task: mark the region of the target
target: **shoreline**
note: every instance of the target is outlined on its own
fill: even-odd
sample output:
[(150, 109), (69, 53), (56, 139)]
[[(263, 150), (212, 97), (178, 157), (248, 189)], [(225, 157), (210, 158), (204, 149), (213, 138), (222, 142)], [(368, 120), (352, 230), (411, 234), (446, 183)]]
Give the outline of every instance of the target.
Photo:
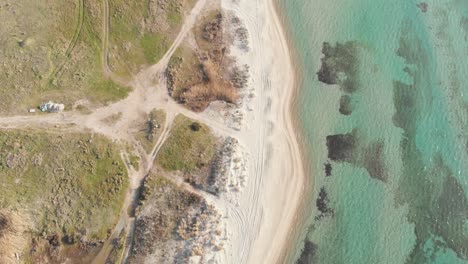
[(295, 104), (298, 95), (299, 97), (302, 80), (301, 76), (302, 70), (298, 66), (298, 55), (290, 34), (287, 28), (285, 14), (282, 13), (280, 0), (269, 0), (272, 14), (276, 19), (276, 26), (280, 32), (286, 48), (291, 66), (293, 78), (290, 95), (287, 100), (287, 113), (290, 123), (294, 140), (301, 160), (302, 168), (302, 174), (304, 187), (300, 196), (301, 198), (297, 206), (295, 217), (293, 223), (290, 227), (288, 236), (279, 259), (280, 263), (290, 263), (286, 261), (295, 261), (290, 257), (294, 257), (298, 242), (302, 245), (301, 232), (306, 227), (304, 220), (310, 215), (308, 212), (309, 197), (312, 193), (313, 185), (313, 178), (307, 176), (312, 175), (306, 164), (309, 156), (307, 150), (299, 144), (305, 142), (305, 137), (303, 128), (300, 124), (299, 114), (299, 110)]
[(294, 70), (290, 44), (273, 0), (263, 0), (234, 2), (226, 0), (223, 3), (223, 9), (233, 12), (241, 17), (249, 31), (252, 49), (249, 53), (239, 56), (252, 68), (252, 83), (248, 86), (253, 87), (255, 97), (252, 101), (254, 111), (246, 113), (247, 129), (239, 134), (240, 142), (247, 146), (251, 157), (250, 162), (249, 181), (238, 205), (228, 209), (236, 217), (227, 220), (231, 229), (230, 249), (226, 249), (224, 258), (226, 263), (283, 263), (292, 242), (297, 236), (296, 227), (303, 217), (301, 210), (304, 206), (304, 196), (310, 185), (305, 175), (303, 152), (299, 147), (298, 121), (293, 110), (294, 99), (297, 94), (297, 76)]
[(292, 125), (295, 130), (294, 134), (297, 142), (303, 167), (304, 184), (305, 188), (302, 195), (302, 199), (297, 210), (295, 222), (292, 226), (288, 238), (287, 244), (284, 248), (281, 257), (282, 263), (291, 263), (296, 260), (301, 254), (301, 250), (304, 240), (307, 236), (309, 219), (311, 214), (313, 201), (312, 197), (314, 185), (314, 176), (310, 167), (306, 165), (312, 158), (310, 149), (308, 149), (305, 130), (301, 124), (300, 115), (300, 110), (297, 99), (300, 95), (300, 91), (304, 78), (302, 77), (304, 73), (300, 66), (302, 65), (297, 48), (294, 43), (292, 33), (289, 28), (290, 26), (287, 20), (287, 15), (282, 11), (283, 3), (279, 0), (269, 0), (271, 1), (282, 32), (288, 48), (289, 56), (293, 70), (294, 80), (293, 91), (290, 100), (289, 113)]

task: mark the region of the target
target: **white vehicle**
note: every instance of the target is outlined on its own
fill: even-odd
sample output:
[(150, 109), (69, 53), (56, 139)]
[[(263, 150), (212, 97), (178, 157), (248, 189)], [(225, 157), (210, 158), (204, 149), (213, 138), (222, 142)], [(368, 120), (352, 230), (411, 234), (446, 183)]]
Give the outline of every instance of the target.
[(55, 103), (51, 101), (50, 101), (46, 103), (45, 103), (40, 106), (40, 110), (43, 112), (47, 112), (52, 113), (62, 112), (64, 110), (65, 106), (62, 104)]

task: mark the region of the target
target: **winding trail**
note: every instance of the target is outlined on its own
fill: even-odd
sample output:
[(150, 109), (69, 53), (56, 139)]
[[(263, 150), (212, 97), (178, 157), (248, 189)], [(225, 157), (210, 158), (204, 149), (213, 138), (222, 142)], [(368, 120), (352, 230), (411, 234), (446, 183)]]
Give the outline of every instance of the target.
[(78, 9), (77, 24), (74, 34), (70, 43), (67, 48), (66, 52), (65, 53), (65, 58), (59, 64), (56, 68), (52, 70), (52, 74), (49, 76), (48, 80), (49, 82), (53, 80), (61, 70), (64, 66), (70, 57), (77, 43), (82, 30), (84, 19), (84, 0), (78, 0), (78, 6), (77, 4)]
[[(197, 17), (208, 0), (199, 0), (186, 18), (177, 37), (162, 59), (156, 64), (141, 72), (129, 83), (113, 73), (109, 67), (108, 62), (109, 28), (109, 0), (103, 0), (103, 41), (102, 66), (104, 74), (113, 81), (123, 85), (131, 85), (133, 90), (126, 99), (107, 106), (95, 109), (90, 115), (84, 115), (74, 111), (61, 113), (0, 117), (0, 129), (46, 129), (51, 128), (63, 131), (81, 132), (86, 131), (100, 133), (114, 140), (129, 142), (139, 149), (133, 132), (134, 126), (141, 113), (150, 111), (155, 108), (165, 110), (167, 116), (164, 129), (152, 152), (148, 154), (143, 151), (138, 151), (142, 165), (139, 171), (127, 166), (130, 180), (130, 188), (127, 192), (121, 215), (109, 238), (104, 244), (93, 263), (104, 263), (112, 249), (112, 240), (118, 237), (123, 229), (128, 228), (128, 241), (132, 241), (135, 219), (128, 212), (130, 208), (135, 208), (138, 198), (138, 191), (153, 165), (155, 157), (169, 135), (173, 120), (177, 114), (184, 114), (201, 122), (209, 123), (219, 130), (226, 130), (221, 124), (217, 124), (197, 114), (193, 113), (174, 102), (168, 95), (164, 85), (164, 72), (171, 57), (182, 41), (195, 23)], [(67, 51), (68, 57), (72, 51), (81, 30), (83, 13), (83, 0), (79, 0), (80, 6), (79, 24), (74, 37)], [(122, 112), (122, 117), (114, 124), (106, 124), (103, 120), (108, 117)], [(189, 186), (183, 185), (185, 189), (207, 197), (207, 194), (198, 191)], [(122, 152), (124, 163), (128, 164), (128, 153)], [(124, 257), (128, 256), (131, 245), (125, 249)], [(159, 84), (154, 85), (155, 79), (159, 79)]]
[(103, 33), (101, 61), (102, 69), (104, 76), (110, 79), (114, 82), (122, 86), (128, 86), (128, 81), (115, 74), (109, 67), (109, 54), (108, 50), (109, 44), (110, 20), (110, 15), (109, 0), (103, 0)]

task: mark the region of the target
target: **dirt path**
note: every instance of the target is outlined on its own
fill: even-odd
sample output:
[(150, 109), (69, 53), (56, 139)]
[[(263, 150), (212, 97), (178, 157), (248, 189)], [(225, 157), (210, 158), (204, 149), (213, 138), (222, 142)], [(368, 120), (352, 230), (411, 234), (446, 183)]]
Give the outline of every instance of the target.
[[(126, 99), (104, 107), (98, 108), (88, 115), (83, 115), (77, 112), (68, 112), (52, 114), (40, 114), (22, 116), (0, 117), (0, 129), (46, 129), (51, 128), (77, 132), (90, 131), (100, 133), (114, 140), (129, 142), (138, 148), (138, 144), (132, 132), (139, 116), (156, 108), (165, 110), (167, 116), (164, 129), (152, 152), (148, 154), (143, 151), (139, 151), (140, 160), (143, 166), (137, 172), (130, 167), (128, 171), (131, 184), (126, 196), (119, 220), (109, 238), (105, 243), (93, 263), (104, 263), (112, 249), (112, 240), (118, 237), (121, 231), (126, 228), (129, 232), (127, 241), (133, 241), (132, 236), (135, 225), (135, 218), (129, 215), (129, 207), (135, 207), (138, 199), (138, 190), (141, 186), (145, 177), (151, 171), (156, 155), (167, 138), (176, 115), (182, 113), (201, 122), (212, 123), (216, 130), (225, 130), (222, 126), (187, 110), (173, 101), (168, 95), (164, 84), (164, 72), (171, 57), (182, 41), (194, 25), (197, 17), (208, 0), (199, 0), (186, 18), (177, 37), (167, 52), (159, 62), (136, 75), (130, 83), (126, 82), (121, 78), (113, 73), (108, 63), (109, 29), (109, 0), (103, 0), (103, 27), (102, 68), (105, 76), (122, 85), (131, 85), (133, 90)], [(80, 0), (78, 24), (75, 34), (67, 51), (67, 56), (72, 52), (81, 31), (83, 16), (83, 0)], [(102, 121), (106, 118), (117, 114), (121, 112), (121, 117), (114, 125)], [(128, 159), (128, 153), (122, 152), (122, 160)], [(125, 258), (127, 257), (131, 244), (125, 250)], [(190, 191), (199, 192), (192, 188), (185, 186)]]
[(103, 32), (101, 63), (104, 76), (110, 79), (114, 82), (122, 86), (128, 86), (128, 81), (122, 78), (117, 75), (110, 69), (109, 64), (109, 55), (108, 51), (109, 43), (110, 19), (109, 0), (103, 0)]
[[(133, 246), (133, 238), (136, 222), (135, 216), (127, 214), (128, 211), (132, 211), (136, 208), (140, 189), (146, 177), (152, 169), (157, 154), (169, 135), (175, 116), (185, 110), (174, 102), (168, 97), (166, 89), (163, 89), (164, 85), (159, 85), (156, 88), (153, 84), (157, 79), (161, 84), (164, 79), (163, 74), (166, 68), (170, 58), (192, 27), (206, 0), (199, 0), (186, 19), (179, 34), (172, 45), (163, 57), (157, 64), (138, 74), (132, 83), (134, 90), (127, 99), (99, 110), (94, 113), (86, 122), (86, 126), (97, 128), (101, 133), (118, 138), (129, 140), (134, 140), (131, 129), (139, 112), (147, 112), (152, 109), (157, 108), (166, 110), (166, 120), (163, 131), (160, 136), (152, 152), (148, 155), (145, 151), (140, 151), (140, 158), (142, 165), (139, 171), (134, 171), (130, 178), (131, 186), (126, 198), (123, 211), (119, 220), (119, 224), (115, 227), (110, 237), (106, 242), (93, 263), (102, 263), (108, 256), (112, 249), (112, 240), (118, 237), (125, 227), (128, 231), (126, 241), (130, 242), (124, 247), (123, 262), (125, 263)], [(104, 0), (105, 17), (104, 22), (104, 30), (105, 38), (103, 64), (104, 69), (109, 75), (111, 72), (108, 65), (107, 54), (109, 27), (109, 13), (108, 0)], [(108, 127), (98, 123), (107, 116), (117, 113), (118, 110), (122, 113), (122, 118), (112, 127)], [(132, 209), (124, 210), (129, 207)]]
[(84, 19), (84, 0), (77, 0), (78, 3), (77, 8), (78, 6), (77, 24), (73, 37), (65, 53), (65, 57), (62, 62), (60, 62), (56, 68), (52, 70), (52, 73), (48, 79), (49, 82), (53, 80), (61, 70), (66, 63), (70, 57), (71, 54), (75, 47), (82, 30)]

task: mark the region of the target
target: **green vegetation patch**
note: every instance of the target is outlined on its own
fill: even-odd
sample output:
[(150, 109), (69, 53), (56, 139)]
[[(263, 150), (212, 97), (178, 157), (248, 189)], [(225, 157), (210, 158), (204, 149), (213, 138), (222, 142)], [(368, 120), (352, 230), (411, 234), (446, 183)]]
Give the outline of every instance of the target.
[(112, 69), (121, 76), (129, 77), (140, 70), (142, 66), (157, 63), (168, 50), (171, 44), (178, 34), (183, 22), (184, 14), (192, 8), (195, 2), (194, 0), (179, 0), (135, 1), (116, 0), (114, 1), (109, 1), (110, 28), (109, 37), (109, 61)]
[(209, 164), (215, 154), (215, 150), (217, 143), (217, 139), (206, 125), (197, 122), (179, 114), (174, 122), (174, 126), (169, 137), (162, 147), (156, 160), (157, 164), (169, 171), (176, 171), (191, 172), (204, 167)]
[(144, 34), (144, 35), (141, 40), (141, 46), (142, 46), (146, 61), (151, 64), (153, 64), (157, 62), (166, 52), (169, 48), (169, 44), (166, 38), (161, 34)]
[(33, 216), (34, 222), (33, 234), (51, 236), (67, 237), (68, 242), (75, 243), (82, 237), (91, 240), (100, 240), (106, 238), (108, 230), (112, 229), (118, 219), (128, 184), (127, 173), (119, 154), (119, 148), (103, 136), (92, 134), (71, 134), (47, 133), (34, 131), (2, 130), (0, 134), (0, 207), (24, 211)]
[(140, 157), (135, 155), (131, 155), (129, 159), (130, 164), (134, 169), (138, 171), (139, 169)]

